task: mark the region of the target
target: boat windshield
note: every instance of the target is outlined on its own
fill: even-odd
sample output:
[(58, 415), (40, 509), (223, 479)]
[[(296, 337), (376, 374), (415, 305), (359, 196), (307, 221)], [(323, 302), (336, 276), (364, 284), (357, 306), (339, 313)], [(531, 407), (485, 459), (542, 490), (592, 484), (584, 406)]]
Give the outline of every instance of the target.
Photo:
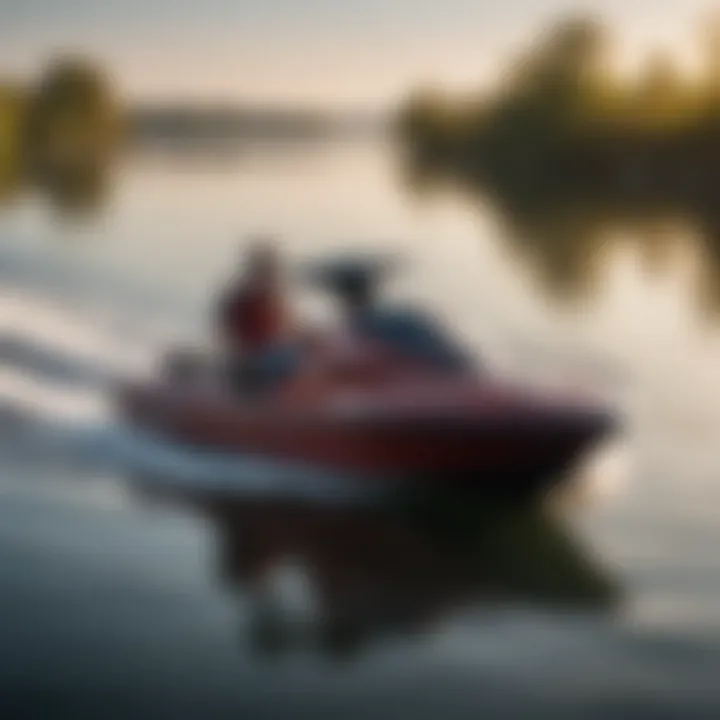
[(353, 329), (364, 337), (391, 347), (405, 355), (427, 361), (447, 370), (468, 370), (471, 364), (464, 350), (430, 317), (423, 313), (413, 309), (391, 309), (379, 308), (358, 313), (352, 320)]

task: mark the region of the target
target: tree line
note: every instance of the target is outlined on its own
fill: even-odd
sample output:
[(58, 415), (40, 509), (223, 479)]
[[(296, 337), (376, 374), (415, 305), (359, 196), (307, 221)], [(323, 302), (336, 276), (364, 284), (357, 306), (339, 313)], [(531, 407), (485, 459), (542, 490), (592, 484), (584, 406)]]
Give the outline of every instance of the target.
[(44, 188), (53, 194), (57, 200), (69, 204), (85, 202), (100, 189), (99, 179), (117, 146), (121, 127), (121, 118), (111, 84), (101, 70), (84, 58), (64, 57), (52, 60), (36, 83), (23, 86), (12, 82), (0, 83), (0, 196), (7, 196), (28, 183)]
[(701, 57), (701, 70), (693, 76), (682, 73), (668, 52), (650, 54), (633, 78), (613, 70), (612, 38), (606, 26), (577, 17), (555, 25), (507, 67), (502, 83), (492, 90), (455, 96), (433, 88), (415, 90), (402, 105), (395, 122), (412, 184), (419, 186), (451, 183), (491, 203), (507, 241), (533, 260), (553, 291), (563, 294), (590, 290), (593, 274), (615, 230), (628, 230), (645, 256), (658, 260), (666, 254), (668, 235), (664, 229), (683, 223), (700, 244), (708, 279), (704, 280), (703, 302), (720, 309), (720, 29), (719, 21), (706, 22), (696, 45)]
[(638, 77), (631, 80), (612, 70), (611, 40), (606, 28), (593, 21), (574, 19), (556, 25), (507, 68), (502, 85), (493, 91), (456, 98), (435, 89), (418, 89), (403, 104), (397, 121), (401, 139), (417, 164), (437, 172), (448, 172), (484, 182), (503, 194), (537, 196), (554, 194), (612, 192), (630, 199), (678, 197), (708, 202), (720, 179), (720, 23), (706, 23), (700, 45), (704, 50), (704, 70), (697, 78), (685, 78), (667, 53), (659, 52), (649, 57)]

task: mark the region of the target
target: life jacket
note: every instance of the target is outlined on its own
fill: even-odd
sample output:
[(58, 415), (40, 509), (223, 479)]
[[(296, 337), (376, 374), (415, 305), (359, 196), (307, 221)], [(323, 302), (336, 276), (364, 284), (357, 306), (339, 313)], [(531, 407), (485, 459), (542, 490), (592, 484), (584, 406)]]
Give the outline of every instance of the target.
[(228, 342), (244, 352), (251, 352), (260, 350), (271, 345), (281, 337), (285, 329), (285, 315), (281, 300), (272, 289), (256, 288), (247, 288), (231, 293), (224, 304), (222, 315), (223, 334)]

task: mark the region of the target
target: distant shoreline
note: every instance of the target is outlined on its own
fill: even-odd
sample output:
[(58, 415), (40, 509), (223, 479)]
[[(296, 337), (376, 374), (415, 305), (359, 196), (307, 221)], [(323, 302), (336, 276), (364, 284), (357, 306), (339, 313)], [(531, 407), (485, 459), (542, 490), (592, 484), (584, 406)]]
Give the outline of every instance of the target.
[(380, 115), (344, 114), (312, 110), (232, 106), (228, 105), (202, 106), (189, 104), (182, 104), (147, 106), (136, 106), (123, 112), (126, 142), (133, 146), (171, 145), (190, 146), (224, 144), (246, 139), (299, 140), (362, 136), (382, 131), (388, 120)]

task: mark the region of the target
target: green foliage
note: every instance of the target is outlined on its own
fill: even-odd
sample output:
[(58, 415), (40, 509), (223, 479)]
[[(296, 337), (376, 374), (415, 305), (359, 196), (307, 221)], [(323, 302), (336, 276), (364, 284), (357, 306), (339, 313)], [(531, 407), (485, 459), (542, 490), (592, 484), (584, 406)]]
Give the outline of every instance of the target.
[(21, 132), (23, 109), (23, 103), (20, 94), (14, 87), (7, 85), (0, 85), (0, 169), (5, 170), (16, 162), (21, 142)]
[(75, 210), (93, 206), (104, 188), (105, 171), (119, 136), (119, 114), (108, 82), (102, 73), (89, 62), (75, 58), (59, 58), (51, 63), (36, 86), (21, 89), (13, 85), (0, 85), (0, 200), (5, 200), (27, 182), (44, 189), (52, 201), (65, 209)]
[(10, 85), (0, 85), (0, 201), (5, 200), (17, 190), (22, 172), (22, 134), (25, 112), (25, 103), (21, 92), (16, 88)]
[(91, 64), (81, 59), (71, 58), (61, 58), (52, 62), (31, 98), (27, 128), (30, 152), (36, 164), (53, 167), (83, 166), (104, 162), (114, 146), (117, 129), (117, 112), (105, 77)]
[(664, 247), (650, 227), (678, 222), (699, 240), (708, 274), (716, 279), (703, 290), (706, 306), (720, 307), (718, 273), (720, 263), (720, 84), (720, 14), (702, 25), (699, 41), (705, 59), (702, 72), (694, 77), (683, 76), (670, 55), (658, 51), (649, 56), (634, 78), (613, 73), (607, 32), (592, 22), (573, 20), (552, 29), (510, 67), (499, 90), (469, 98), (427, 92), (413, 96), (402, 108), (398, 130), (408, 157), (409, 179), (425, 188), (448, 181), (461, 184), (489, 199), (509, 242), (545, 281), (545, 287), (558, 296), (592, 291), (610, 238), (621, 231), (638, 238), (642, 251), (663, 258)]
[(489, 180), (491, 185), (512, 191), (593, 188), (623, 184), (631, 176), (649, 178), (654, 184), (699, 186), (708, 182), (708, 160), (720, 160), (720, 29), (713, 33), (706, 30), (706, 73), (698, 83), (683, 79), (668, 56), (656, 53), (648, 62), (638, 81), (632, 82), (611, 74), (609, 46), (606, 31), (594, 22), (575, 19), (559, 25), (543, 37), (508, 70), (506, 83), (494, 94), (473, 98), (452, 99), (437, 92), (416, 94), (400, 109), (399, 132), (412, 156), (446, 170)]

